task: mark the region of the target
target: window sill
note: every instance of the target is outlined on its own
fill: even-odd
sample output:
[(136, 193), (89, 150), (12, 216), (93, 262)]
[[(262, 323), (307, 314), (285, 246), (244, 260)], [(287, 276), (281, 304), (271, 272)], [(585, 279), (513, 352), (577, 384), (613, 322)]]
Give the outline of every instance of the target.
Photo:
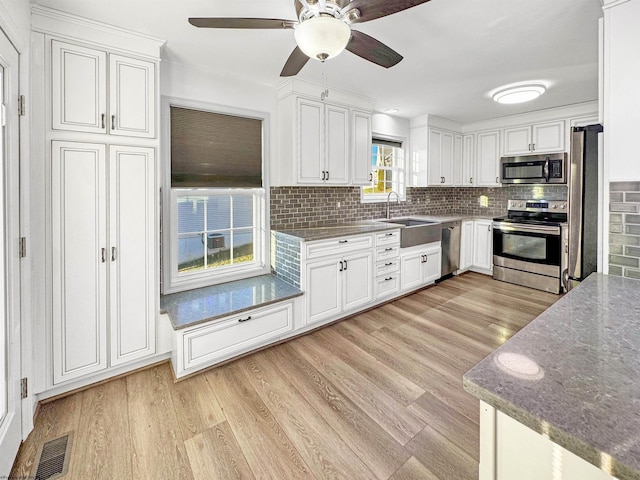
[(179, 330), (202, 323), (236, 314), (259, 307), (300, 296), (303, 292), (273, 275), (267, 274), (196, 289), (161, 296), (161, 311), (169, 316), (174, 330)]

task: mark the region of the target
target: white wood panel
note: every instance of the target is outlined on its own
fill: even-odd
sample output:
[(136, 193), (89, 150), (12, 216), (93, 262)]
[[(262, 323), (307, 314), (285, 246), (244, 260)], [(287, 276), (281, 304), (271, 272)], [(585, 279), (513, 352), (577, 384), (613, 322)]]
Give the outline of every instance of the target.
[(463, 136), (459, 134), (455, 134), (453, 144), (453, 162), (452, 181), (453, 185), (460, 186), (464, 185), (463, 164)]
[(462, 181), (461, 185), (466, 186), (471, 186), (475, 185), (474, 181), (476, 157), (475, 146), (475, 135), (471, 134), (463, 135), (462, 160)]
[(400, 230), (392, 230), (394, 231), (376, 234), (376, 246), (380, 246), (399, 245), (400, 243)]
[(503, 139), (504, 145), (503, 147), (504, 155), (510, 155), (527, 154), (532, 151), (532, 147), (531, 126), (526, 126), (510, 128), (503, 130)]
[(492, 225), (491, 221), (477, 220), (474, 223), (474, 235), (473, 266), (481, 269), (488, 270), (492, 270)]
[(431, 186), (442, 186), (442, 179), (441, 164), (443, 152), (442, 151), (442, 140), (443, 132), (429, 127), (428, 154), (428, 184)]
[(499, 131), (477, 133), (476, 140), (477, 154), (476, 159), (477, 163), (476, 172), (476, 185), (481, 186), (499, 186), (500, 137)]
[(297, 149), (298, 173), (298, 183), (323, 183), (323, 171), (325, 170), (324, 153), (324, 106), (321, 102), (316, 102), (304, 99), (298, 99), (297, 106), (297, 113), (298, 123), (297, 127), (298, 135)]
[(557, 121), (533, 125), (532, 144), (532, 151), (536, 153), (558, 152), (565, 151), (565, 121)]
[(461, 228), (461, 238), (460, 261), (459, 270), (463, 271), (468, 269), (472, 266), (473, 260), (474, 238), (474, 221), (463, 221)]
[(340, 274), (339, 269), (340, 263), (338, 258), (329, 258), (331, 259), (317, 261), (306, 265), (306, 320), (307, 324), (315, 323), (339, 314), (342, 310), (341, 303), (341, 297), (342, 287), (340, 283)]
[(325, 110), (326, 132), (326, 169), (328, 174), (327, 184), (349, 184), (350, 164), (349, 112), (348, 109), (332, 105), (326, 105)]
[(408, 254), (401, 256), (401, 290), (407, 290), (416, 288), (422, 284), (423, 273), (422, 272), (422, 260), (423, 252)]
[(366, 304), (373, 300), (373, 257), (371, 251), (368, 251), (343, 257), (344, 267), (342, 274), (343, 302), (343, 310), (345, 311), (353, 309)]
[(441, 274), (441, 248), (439, 247), (436, 249), (432, 249), (424, 252), (426, 261), (422, 265), (423, 275), (422, 284), (431, 283), (440, 278)]
[(445, 186), (451, 186), (455, 183), (453, 182), (454, 160), (454, 134), (447, 132), (443, 132), (441, 150), (442, 156), (440, 160), (440, 172), (443, 178), (442, 185)]
[(338, 260), (340, 255), (357, 250), (369, 248), (373, 246), (373, 235), (363, 235), (361, 236), (351, 236), (342, 238), (338, 237), (330, 239), (307, 242), (305, 250), (305, 259), (311, 259), (333, 255), (335, 260)]
[(251, 310), (227, 320), (221, 320), (199, 327), (185, 331), (182, 336), (183, 367), (180, 371), (213, 362), (250, 349), (268, 340), (273, 339), (293, 330), (292, 302), (257, 310)]
[(371, 114), (365, 112), (353, 111), (352, 116), (352, 172), (351, 183), (354, 185), (364, 185), (366, 186), (370, 184), (370, 175), (372, 171), (372, 139)]
[(52, 242), (53, 264), (53, 338), (54, 384), (100, 370), (107, 367), (106, 318), (107, 263), (102, 261), (102, 249), (106, 249), (106, 166), (104, 145), (67, 142), (52, 142)]
[(109, 54), (109, 79), (110, 87), (109, 92), (110, 134), (151, 138), (155, 137), (155, 63), (111, 54)]
[(385, 297), (393, 295), (400, 291), (400, 276), (398, 272), (394, 272), (396, 273), (388, 274), (376, 279), (375, 284), (375, 300)]
[(57, 129), (83, 132), (106, 133), (106, 116), (107, 112), (106, 97), (106, 52), (82, 47), (53, 40), (51, 44), (52, 78), (52, 128)]
[(109, 212), (110, 232), (110, 289), (109, 293), (110, 309), (111, 352), (110, 363), (116, 365), (155, 353), (155, 332), (156, 322), (154, 294), (155, 286), (155, 151), (151, 148), (112, 146), (110, 150), (110, 208)]

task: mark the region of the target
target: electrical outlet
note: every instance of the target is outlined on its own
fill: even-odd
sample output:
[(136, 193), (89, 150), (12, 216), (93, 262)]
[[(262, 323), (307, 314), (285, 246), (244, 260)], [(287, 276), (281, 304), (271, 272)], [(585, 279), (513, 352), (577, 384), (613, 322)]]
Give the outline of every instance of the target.
[(479, 203), (481, 207), (488, 207), (488, 196), (484, 195), (481, 195), (479, 198)]
[(341, 206), (341, 202), (339, 200), (336, 205), (336, 207), (338, 210)]

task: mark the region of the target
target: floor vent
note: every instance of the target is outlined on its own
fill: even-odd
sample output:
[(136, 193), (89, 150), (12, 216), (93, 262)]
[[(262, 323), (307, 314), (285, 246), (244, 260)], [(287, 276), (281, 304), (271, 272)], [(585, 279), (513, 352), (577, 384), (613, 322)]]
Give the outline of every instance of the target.
[(62, 477), (67, 473), (73, 434), (69, 433), (61, 437), (47, 442), (43, 444), (36, 461), (36, 471), (34, 475), (34, 480), (54, 480)]

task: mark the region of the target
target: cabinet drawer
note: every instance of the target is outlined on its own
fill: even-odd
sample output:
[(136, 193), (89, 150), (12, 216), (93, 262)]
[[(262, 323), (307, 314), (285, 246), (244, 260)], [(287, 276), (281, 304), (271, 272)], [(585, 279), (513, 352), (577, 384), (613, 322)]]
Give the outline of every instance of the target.
[(399, 255), (399, 246), (388, 246), (383, 248), (377, 248), (376, 251), (376, 259), (375, 257), (376, 262), (385, 260), (390, 259), (396, 259)]
[(388, 261), (380, 262), (376, 264), (375, 269), (375, 275), (376, 277), (389, 274), (393, 272), (399, 271), (399, 259), (396, 258), (392, 259), (388, 259)]
[(320, 240), (307, 243), (306, 248), (306, 259), (310, 259), (332, 255), (340, 255), (349, 252), (373, 247), (373, 239), (372, 235), (359, 236), (339, 237), (327, 240)]
[(378, 299), (382, 297), (396, 293), (400, 290), (400, 276), (398, 272), (396, 272), (386, 276), (382, 276), (375, 280), (375, 298)]
[(396, 230), (392, 231), (386, 232), (376, 234), (376, 246), (383, 246), (399, 244), (400, 242), (400, 230)]
[(292, 311), (292, 303), (285, 303), (277, 306), (256, 310), (248, 311), (225, 320), (217, 321), (215, 323), (191, 329), (183, 334), (183, 364), (185, 370), (200, 365), (247, 351), (252, 347), (282, 335), (293, 330)]

